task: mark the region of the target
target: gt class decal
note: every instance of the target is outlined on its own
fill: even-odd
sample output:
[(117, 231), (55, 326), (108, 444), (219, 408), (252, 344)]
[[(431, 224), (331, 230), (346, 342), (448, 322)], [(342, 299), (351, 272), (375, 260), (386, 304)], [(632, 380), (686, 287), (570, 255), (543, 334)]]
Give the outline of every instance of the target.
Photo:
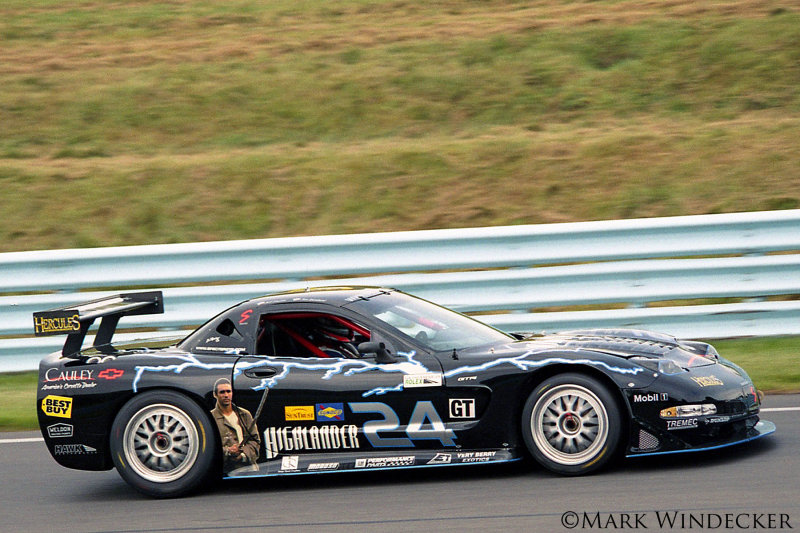
[(451, 419), (474, 419), (476, 416), (475, 403), (475, 399), (449, 399), (449, 415)]
[(453, 430), (447, 429), (431, 401), (418, 401), (411, 415), (406, 431), (407, 437), (389, 437), (380, 435), (381, 432), (396, 431), (400, 425), (399, 417), (394, 410), (388, 404), (377, 402), (351, 402), (347, 404), (353, 413), (375, 413), (381, 415), (381, 419), (371, 420), (364, 423), (363, 428), (364, 435), (373, 447), (414, 447), (413, 440), (439, 440), (443, 446), (456, 446), (454, 440), (456, 436)]

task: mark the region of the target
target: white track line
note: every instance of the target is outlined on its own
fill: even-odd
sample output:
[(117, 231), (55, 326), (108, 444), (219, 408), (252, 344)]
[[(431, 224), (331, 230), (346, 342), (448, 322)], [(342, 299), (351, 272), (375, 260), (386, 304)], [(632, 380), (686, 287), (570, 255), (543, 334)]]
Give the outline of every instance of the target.
[(800, 411), (800, 407), (784, 407), (780, 408), (764, 408), (760, 409), (760, 412), (774, 412), (795, 411)]
[(0, 444), (23, 443), (39, 442), (43, 442), (45, 440), (41, 437), (36, 438), (30, 438), (8, 439), (0, 439)]

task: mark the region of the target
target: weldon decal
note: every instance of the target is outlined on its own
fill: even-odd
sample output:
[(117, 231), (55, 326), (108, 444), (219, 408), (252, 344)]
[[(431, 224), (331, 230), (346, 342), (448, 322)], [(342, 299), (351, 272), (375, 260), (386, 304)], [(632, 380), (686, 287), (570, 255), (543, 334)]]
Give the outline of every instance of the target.
[(263, 431), (266, 459), (273, 459), (282, 453), (305, 450), (343, 450), (360, 448), (358, 436), (358, 427), (354, 425), (337, 426), (333, 425), (325, 425), (321, 426), (304, 426), (268, 427)]
[(71, 424), (60, 423), (54, 424), (47, 427), (47, 431), (48, 437), (53, 438), (67, 438), (73, 436), (73, 427)]
[(48, 416), (64, 418), (71, 418), (72, 410), (72, 398), (60, 396), (48, 395), (41, 401), (41, 409), (44, 414)]

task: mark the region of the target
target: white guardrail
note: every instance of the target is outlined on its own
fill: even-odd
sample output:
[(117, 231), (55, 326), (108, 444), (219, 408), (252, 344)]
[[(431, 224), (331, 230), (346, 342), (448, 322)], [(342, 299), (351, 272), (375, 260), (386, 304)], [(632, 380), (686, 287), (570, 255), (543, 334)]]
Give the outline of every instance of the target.
[[(394, 287), (473, 315), (501, 329), (511, 331), (552, 331), (589, 327), (628, 327), (650, 329), (686, 338), (711, 338), (800, 334), (800, 270), (800, 210), (591, 222), (178, 244), (22, 252), (0, 254), (0, 372), (35, 369), (42, 356), (63, 346), (63, 337), (32, 338), (32, 313), (125, 291), (157, 287), (164, 291), (165, 314), (124, 317), (121, 328), (141, 328), (181, 335), (226, 308), (244, 299), (283, 290), (325, 285), (374, 285)], [(143, 335), (120, 332), (114, 339)], [(574, 310), (589, 305), (593, 310)]]

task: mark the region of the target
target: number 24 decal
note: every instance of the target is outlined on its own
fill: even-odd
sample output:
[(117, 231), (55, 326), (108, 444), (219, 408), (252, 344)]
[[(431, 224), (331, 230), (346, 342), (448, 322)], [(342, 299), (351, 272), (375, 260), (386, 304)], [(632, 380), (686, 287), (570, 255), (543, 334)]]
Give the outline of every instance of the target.
[(407, 437), (382, 437), (379, 432), (397, 430), (399, 426), (399, 419), (397, 414), (389, 405), (378, 402), (352, 402), (348, 404), (353, 413), (377, 413), (382, 415), (384, 419), (367, 421), (363, 426), (363, 433), (373, 447), (414, 447), (412, 440), (439, 440), (443, 446), (456, 446), (454, 441), (456, 437), (453, 430), (446, 429), (442, 420), (431, 401), (418, 401), (412, 413), (406, 431)]

